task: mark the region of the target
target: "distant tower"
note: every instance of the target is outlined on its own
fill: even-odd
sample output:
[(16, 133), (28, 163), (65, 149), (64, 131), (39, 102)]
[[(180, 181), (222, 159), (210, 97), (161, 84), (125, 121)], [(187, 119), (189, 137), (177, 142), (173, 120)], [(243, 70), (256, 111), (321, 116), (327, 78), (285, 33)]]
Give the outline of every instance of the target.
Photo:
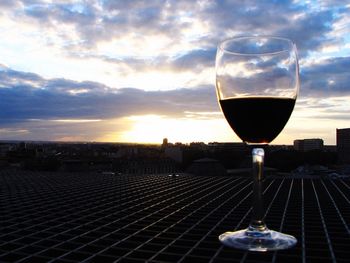
[(336, 141), (337, 145), (338, 161), (343, 164), (350, 164), (350, 128), (347, 128), (343, 129), (336, 129)]
[(168, 140), (169, 139), (165, 138), (163, 140), (162, 146), (164, 147), (168, 146)]

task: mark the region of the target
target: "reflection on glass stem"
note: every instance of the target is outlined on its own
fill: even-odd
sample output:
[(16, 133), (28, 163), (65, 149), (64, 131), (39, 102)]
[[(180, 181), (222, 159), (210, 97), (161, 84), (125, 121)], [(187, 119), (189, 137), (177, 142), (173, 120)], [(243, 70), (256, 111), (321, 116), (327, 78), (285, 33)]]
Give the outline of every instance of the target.
[(254, 182), (253, 191), (253, 204), (252, 219), (250, 225), (248, 229), (252, 231), (262, 231), (266, 230), (266, 226), (263, 220), (264, 213), (263, 209), (262, 190), (263, 171), (264, 163), (264, 149), (260, 148), (255, 148), (252, 150), (253, 168), (253, 178)]

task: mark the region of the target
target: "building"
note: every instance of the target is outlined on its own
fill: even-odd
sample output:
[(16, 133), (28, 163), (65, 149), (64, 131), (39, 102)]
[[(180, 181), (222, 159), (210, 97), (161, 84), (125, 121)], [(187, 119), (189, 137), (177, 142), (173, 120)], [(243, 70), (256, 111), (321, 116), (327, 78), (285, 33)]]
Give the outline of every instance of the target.
[(245, 150), (249, 149), (245, 143), (241, 142), (232, 142), (226, 143), (212, 142), (207, 144), (211, 150), (231, 150), (241, 152), (247, 151)]
[(0, 156), (4, 157), (5, 156), (6, 156), (8, 152), (14, 149), (14, 146), (11, 144), (3, 143), (5, 144), (0, 144)]
[(336, 138), (338, 157), (338, 161), (343, 164), (350, 164), (350, 128), (347, 128), (343, 129), (336, 129)]
[(201, 159), (196, 160), (187, 168), (186, 172), (192, 174), (199, 176), (223, 176), (227, 175), (227, 172), (223, 165), (218, 161), (214, 159), (207, 158), (203, 158)]
[(305, 152), (315, 150), (321, 150), (322, 152), (324, 145), (324, 143), (322, 139), (314, 138), (312, 139), (308, 139), (294, 140), (293, 145), (294, 145), (294, 149), (298, 151)]
[(168, 140), (169, 139), (165, 138), (163, 140), (162, 146), (164, 147), (168, 146)]
[(183, 161), (183, 151), (182, 147), (176, 146), (172, 146), (174, 147), (166, 147), (164, 151), (165, 156), (170, 158), (178, 163), (182, 163)]

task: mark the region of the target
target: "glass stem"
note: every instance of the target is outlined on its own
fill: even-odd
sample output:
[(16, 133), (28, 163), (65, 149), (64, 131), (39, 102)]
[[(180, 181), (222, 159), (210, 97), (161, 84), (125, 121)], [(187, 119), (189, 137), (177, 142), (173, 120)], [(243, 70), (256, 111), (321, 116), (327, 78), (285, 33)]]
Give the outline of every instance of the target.
[(255, 232), (257, 231), (259, 232), (267, 230), (267, 228), (263, 220), (264, 214), (262, 192), (263, 171), (264, 169), (264, 148), (253, 148), (252, 153), (252, 161), (253, 167), (252, 171), (253, 175), (253, 185), (252, 214), (252, 218), (248, 229)]

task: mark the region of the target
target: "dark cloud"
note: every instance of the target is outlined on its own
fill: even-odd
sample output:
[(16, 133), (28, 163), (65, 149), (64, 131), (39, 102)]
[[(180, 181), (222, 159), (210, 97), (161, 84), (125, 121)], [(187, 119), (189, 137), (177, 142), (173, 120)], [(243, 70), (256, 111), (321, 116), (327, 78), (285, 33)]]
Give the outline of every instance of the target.
[(349, 72), (350, 64), (350, 57), (336, 57), (323, 60), (322, 62), (308, 66), (303, 68), (301, 74), (302, 94), (306, 96), (315, 96), (320, 97), (327, 96), (327, 97), (344, 95), (350, 95), (350, 76)]
[(0, 1), (0, 7), (3, 8), (10, 8), (18, 6), (18, 1), (12, 0), (4, 0)]
[(72, 23), (83, 26), (84, 25), (94, 23), (96, 19), (95, 14), (95, 9), (90, 5), (80, 5), (72, 3), (42, 3), (38, 2), (30, 4), (24, 2), (24, 15), (34, 18), (45, 24), (45, 23), (49, 23), (53, 26), (52, 22)]
[(216, 48), (211, 48), (213, 49), (206, 49), (194, 50), (183, 55), (175, 59), (172, 63), (173, 68), (179, 70), (185, 70), (196, 71), (201, 70), (205, 68), (212, 67), (216, 64), (215, 63)]
[[(327, 42), (332, 40), (325, 35), (332, 30), (332, 25), (337, 19), (335, 15), (335, 11), (330, 7), (325, 10), (315, 10), (311, 11), (309, 6), (302, 5), (298, 5), (293, 1), (258, 1), (244, 1), (244, 5), (239, 1), (223, 1), (210, 7), (206, 11), (211, 23), (214, 32), (219, 32), (215, 35), (217, 39), (223, 38), (235, 35), (251, 35), (255, 34), (264, 35), (274, 35), (289, 38), (296, 42), (301, 56), (305, 56), (311, 51), (315, 51)], [(215, 14), (216, 18), (211, 14)]]
[(213, 86), (207, 86), (194, 89), (179, 89), (167, 91), (146, 91), (132, 88), (112, 89), (102, 84), (94, 82), (80, 82), (64, 79), (46, 79), (34, 74), (10, 70), (0, 72), (3, 77), (0, 81), (0, 97), (2, 98), (0, 102), (0, 123), (4, 123), (19, 122), (32, 119), (54, 120), (57, 119), (103, 119), (118, 118), (132, 115), (155, 114), (167, 116), (185, 116), (186, 111), (196, 112), (201, 111), (213, 111), (218, 110), (216, 100), (215, 90)]
[(327, 34), (332, 31), (332, 25), (335, 20), (334, 14), (330, 9), (325, 11), (321, 11), (309, 14), (299, 19), (293, 23), (288, 24), (288, 28), (284, 28), (276, 32), (278, 35), (287, 37), (294, 40), (298, 46), (299, 54), (302, 58), (303, 57), (307, 56), (309, 52), (319, 50), (320, 48), (333, 40), (328, 37)]

